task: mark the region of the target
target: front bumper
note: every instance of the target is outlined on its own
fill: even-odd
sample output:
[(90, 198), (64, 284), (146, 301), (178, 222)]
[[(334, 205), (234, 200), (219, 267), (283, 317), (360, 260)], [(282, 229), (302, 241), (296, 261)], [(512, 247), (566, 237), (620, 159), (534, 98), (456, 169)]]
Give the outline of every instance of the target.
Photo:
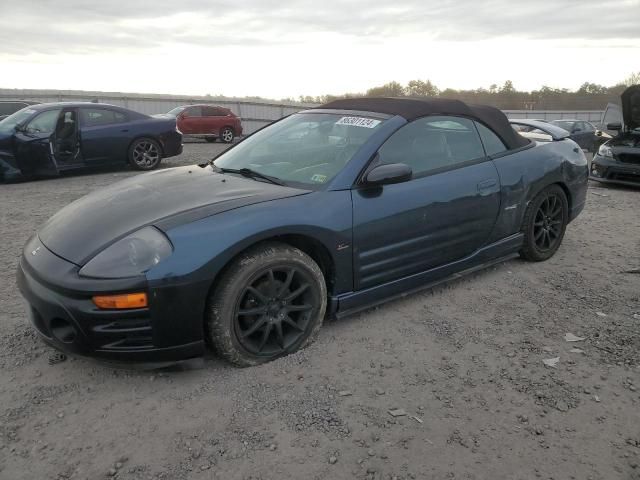
[[(163, 289), (149, 289), (150, 308), (126, 310), (99, 310), (90, 299), (95, 291), (70, 290), (50, 285), (38, 271), (37, 267), (53, 268), (63, 276), (76, 273), (77, 267), (51, 253), (36, 238), (28, 244), (27, 252), (36, 244), (38, 261), (27, 257), (30, 253), (21, 258), (17, 273), (17, 281), (20, 292), (27, 302), (27, 312), (32, 324), (46, 343), (69, 354), (91, 357), (111, 362), (123, 362), (150, 363), (178, 361), (203, 356), (205, 348), (202, 333), (202, 317), (194, 329), (185, 328), (184, 319), (176, 318), (174, 309), (167, 307), (167, 295)], [(169, 294), (169, 299), (174, 296), (174, 292)]]
[(173, 131), (166, 134), (161, 137), (163, 153), (163, 158), (173, 157), (179, 155), (183, 152), (182, 134), (175, 131)]
[(0, 152), (0, 181), (4, 181), (8, 182), (22, 179), (22, 173), (15, 163), (15, 159), (8, 156), (3, 156)]
[(631, 186), (640, 187), (640, 164), (629, 163), (625, 163), (609, 157), (604, 157), (599, 155), (595, 155), (591, 164), (590, 171), (590, 179), (602, 183), (610, 183)]

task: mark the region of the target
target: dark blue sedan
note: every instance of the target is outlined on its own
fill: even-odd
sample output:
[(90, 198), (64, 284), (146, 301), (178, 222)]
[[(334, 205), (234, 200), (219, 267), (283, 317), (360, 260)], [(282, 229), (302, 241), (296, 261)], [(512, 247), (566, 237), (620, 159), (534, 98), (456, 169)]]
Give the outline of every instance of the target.
[(451, 100), (363, 99), (342, 100), (289, 116), (247, 138), (207, 164), (164, 170), (130, 178), (78, 200), (55, 215), (26, 244), (17, 274), (19, 288), (27, 301), (29, 318), (46, 342), (64, 351), (115, 361), (165, 362), (201, 356), (207, 344), (228, 360), (240, 366), (255, 365), (297, 350), (312, 342), (327, 315), (339, 317), (518, 255), (529, 261), (547, 261), (559, 248), (567, 226), (584, 208), (587, 190), (588, 162), (579, 146), (564, 134), (539, 143), (518, 135), (501, 111)]
[(155, 118), (116, 106), (94, 103), (49, 103), (29, 106), (0, 121), (0, 181), (14, 180), (38, 176), (56, 175), (63, 171), (92, 166), (127, 163), (137, 170), (151, 170), (157, 168), (162, 158), (178, 155), (182, 152), (182, 136), (176, 127), (175, 119)]

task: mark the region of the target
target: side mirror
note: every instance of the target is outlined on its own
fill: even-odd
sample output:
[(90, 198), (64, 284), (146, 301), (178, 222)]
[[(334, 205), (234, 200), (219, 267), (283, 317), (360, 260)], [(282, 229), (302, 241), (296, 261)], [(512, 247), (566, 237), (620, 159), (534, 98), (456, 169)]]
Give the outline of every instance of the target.
[(618, 130), (622, 130), (622, 126), (621, 122), (613, 122), (607, 124), (607, 129), (610, 130), (616, 131)]
[(400, 183), (410, 180), (412, 177), (412, 170), (410, 166), (400, 163), (393, 164), (385, 164), (377, 166), (367, 173), (364, 179), (365, 184), (372, 185), (380, 185)]

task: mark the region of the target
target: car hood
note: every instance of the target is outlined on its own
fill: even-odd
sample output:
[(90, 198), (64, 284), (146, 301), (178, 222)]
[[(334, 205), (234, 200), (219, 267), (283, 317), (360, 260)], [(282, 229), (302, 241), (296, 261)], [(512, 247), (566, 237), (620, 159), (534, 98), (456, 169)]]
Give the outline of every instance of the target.
[(640, 85), (633, 85), (626, 89), (621, 95), (624, 124), (628, 130), (632, 130), (640, 128)]
[(252, 204), (309, 193), (308, 191), (276, 185), (228, 174), (217, 174), (209, 167), (189, 166), (163, 170), (135, 176), (94, 192), (77, 200), (56, 213), (38, 232), (39, 238), (46, 247), (60, 257), (81, 266), (110, 244), (144, 226), (151, 225), (164, 229), (190, 222), (228, 210)]

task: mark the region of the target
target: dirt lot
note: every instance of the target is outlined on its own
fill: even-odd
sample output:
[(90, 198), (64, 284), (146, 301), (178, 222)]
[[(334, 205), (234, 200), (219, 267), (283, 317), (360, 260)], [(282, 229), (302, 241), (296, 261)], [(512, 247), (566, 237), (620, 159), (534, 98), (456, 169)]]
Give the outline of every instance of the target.
[[(345, 479), (640, 479), (640, 275), (623, 271), (640, 267), (640, 190), (591, 186), (586, 210), (569, 228), (563, 245), (554, 259), (537, 265), (514, 260), (442, 287), (408, 297), (346, 319), (326, 323), (316, 343), (303, 352), (257, 368), (235, 369), (213, 357), (161, 371), (123, 371), (77, 358), (49, 366), (52, 351), (40, 342), (27, 322), (14, 279), (18, 256), (27, 237), (56, 210), (83, 194), (135, 173), (128, 171), (105, 171), (31, 183), (0, 186), (2, 248), (0, 273), (0, 479)], [(188, 144), (182, 157), (165, 161), (168, 167), (210, 158), (222, 145)], [(572, 344), (564, 340), (567, 332), (586, 339)], [(542, 360), (559, 357), (556, 368), (545, 367)], [(402, 408), (408, 415), (395, 417), (387, 412)]]

